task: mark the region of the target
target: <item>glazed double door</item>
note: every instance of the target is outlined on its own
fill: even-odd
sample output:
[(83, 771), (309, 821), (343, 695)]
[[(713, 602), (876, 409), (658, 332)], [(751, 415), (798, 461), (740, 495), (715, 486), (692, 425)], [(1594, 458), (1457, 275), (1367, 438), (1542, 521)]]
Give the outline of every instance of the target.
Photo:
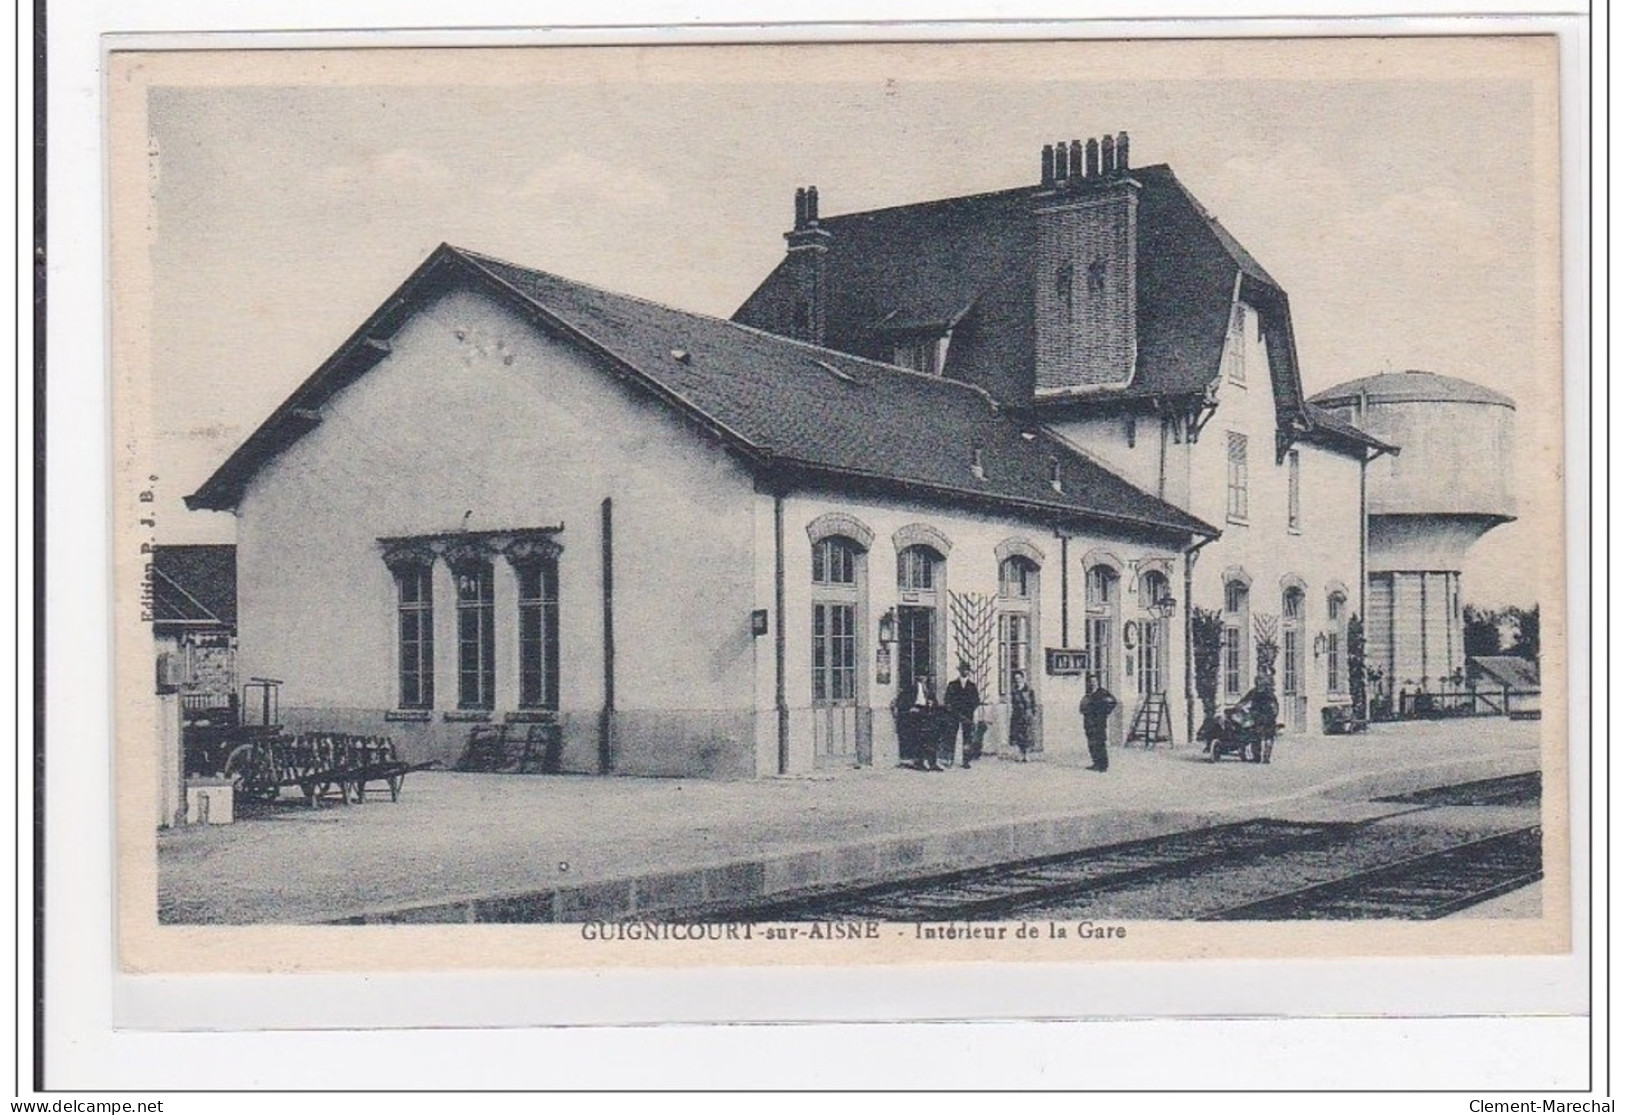
[(934, 607), (904, 605), (897, 609), (897, 620), (898, 685), (900, 694), (913, 694), (916, 680), (929, 679), (930, 690), (940, 702), (944, 694), (943, 681), (939, 674), (935, 653), (937, 612)]

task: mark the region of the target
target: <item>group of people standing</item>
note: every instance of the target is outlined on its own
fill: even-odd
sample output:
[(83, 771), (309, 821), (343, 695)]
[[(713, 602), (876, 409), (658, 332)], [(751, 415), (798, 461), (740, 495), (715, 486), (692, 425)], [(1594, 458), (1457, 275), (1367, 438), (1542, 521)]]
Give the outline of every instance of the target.
[[(983, 702), (968, 661), (958, 663), (958, 677), (949, 682), (940, 705), (930, 678), (922, 676), (900, 691), (895, 705), (901, 760), (916, 770), (942, 771), (953, 767), (956, 745), (963, 770), (982, 757), (987, 724), (975, 717)], [(1037, 699), (1024, 671), (1015, 669), (1011, 675), (1009, 739), (1023, 763), (1036, 742)], [(1099, 682), (1092, 682), (1080, 705), (1091, 761), (1090, 770), (1105, 771), (1109, 760), (1105, 740), (1108, 720), (1118, 701)]]

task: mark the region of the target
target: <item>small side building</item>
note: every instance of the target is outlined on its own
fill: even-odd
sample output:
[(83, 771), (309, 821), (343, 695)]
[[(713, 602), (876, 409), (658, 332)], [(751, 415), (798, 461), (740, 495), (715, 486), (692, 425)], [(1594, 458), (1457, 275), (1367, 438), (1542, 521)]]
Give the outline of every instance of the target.
[(237, 586), (235, 545), (229, 544), (155, 545), (152, 557), (152, 630), (156, 643), (159, 687), (179, 693), (181, 707), (187, 719), (235, 723), (236, 705)]

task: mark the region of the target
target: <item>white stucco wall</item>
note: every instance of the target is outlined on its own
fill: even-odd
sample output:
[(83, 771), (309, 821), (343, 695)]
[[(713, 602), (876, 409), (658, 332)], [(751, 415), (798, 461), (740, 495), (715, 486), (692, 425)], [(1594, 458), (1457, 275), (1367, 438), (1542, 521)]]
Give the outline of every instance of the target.
[[(1328, 664), (1312, 650), (1317, 636), (1331, 630), (1327, 599), (1334, 589), (1347, 593), (1346, 614), (1357, 614), (1362, 607), (1360, 569), (1360, 460), (1308, 443), (1294, 444), (1300, 463), (1299, 528), (1289, 529), (1288, 460), (1277, 461), (1275, 402), (1269, 372), (1267, 343), (1259, 336), (1256, 314), (1250, 308), (1242, 338), (1246, 346), (1246, 384), (1221, 376), (1217, 408), (1191, 450), (1192, 513), (1222, 528), (1222, 536), (1203, 550), (1195, 570), (1193, 599), (1202, 607), (1223, 610), (1225, 572), (1239, 568), (1251, 578), (1249, 602), (1252, 617), (1270, 616), (1280, 620), (1285, 587), (1300, 578), (1305, 589), (1305, 727), (1317, 733), (1321, 706), (1347, 700), (1346, 668), (1337, 694), (1328, 692)], [(1248, 506), (1245, 522), (1228, 517), (1228, 435), (1233, 431), (1247, 436)], [(1247, 686), (1253, 674), (1254, 656), (1246, 655)]]
[[(790, 711), (792, 770), (807, 770), (815, 767), (812, 698), (812, 543), (806, 527), (828, 512), (852, 515), (873, 532), (873, 543), (862, 568), (858, 625), (858, 704), (872, 716), (875, 766), (897, 762), (897, 742), (891, 714), (897, 679), (896, 647), (892, 648), (891, 683), (876, 682), (877, 627), (881, 614), (903, 602), (897, 584), (895, 532), (914, 523), (938, 530), (952, 545), (946, 561), (946, 591), (998, 595), (998, 545), (1012, 539), (1023, 539), (1042, 553), (1031, 681), (1040, 703), (1045, 751), (1082, 752), (1084, 744), (1078, 706), (1084, 683), (1078, 676), (1047, 677), (1044, 671), (1044, 647), (1083, 646), (1084, 556), (1108, 552), (1127, 567), (1150, 557), (1166, 561), (1175, 594), (1181, 593), (1180, 550), (1103, 534), (1070, 535), (1066, 546), (1069, 631), (1062, 636), (1062, 541), (1052, 530), (1015, 518), (979, 514), (920, 503), (802, 493), (785, 499), (786, 639), (786, 696)], [(1169, 699), (1176, 739), (1184, 739), (1183, 633), (1177, 616), (1170, 623)], [(1008, 706), (998, 698), (996, 673), (991, 669), (982, 692), (990, 722), (989, 749), (1006, 747)], [(1135, 679), (1126, 673), (1125, 657), (1118, 646), (1113, 690), (1126, 707), (1116, 728), (1119, 740), (1133, 711)], [(952, 678), (957, 653), (948, 616), (942, 616), (946, 634), (939, 642), (945, 670), (937, 692)], [(1127, 593), (1128, 575), (1115, 637), (1121, 638), (1122, 621), (1138, 616), (1137, 597)], [(772, 755), (773, 741), (763, 740), (761, 755)], [(771, 499), (766, 499), (766, 518), (771, 525)]]
[[(1350, 615), (1360, 611), (1360, 461), (1306, 442), (1295, 446), (1300, 463), (1299, 529), (1288, 528), (1288, 463), (1276, 460), (1276, 417), (1267, 343), (1259, 334), (1257, 313), (1249, 306), (1240, 338), (1245, 349), (1243, 382), (1231, 379), (1228, 346), (1221, 364), (1217, 406), (1195, 442), (1174, 439), (1172, 430), (1153, 417), (1143, 416), (1135, 423), (1134, 442), (1130, 445), (1124, 416), (1072, 418), (1056, 427), (1059, 434), (1120, 475), (1222, 530), (1222, 536), (1202, 550), (1194, 571), (1193, 600), (1200, 607), (1222, 609), (1224, 573), (1236, 568), (1251, 579), (1250, 606), (1254, 616), (1280, 616), (1285, 585), (1301, 578), (1305, 592), (1305, 632), (1306, 726), (1316, 732), (1320, 706), (1347, 697), (1327, 692), (1327, 665), (1312, 654), (1314, 636), (1328, 629), (1327, 594), (1334, 586), (1346, 590)], [(1244, 520), (1231, 521), (1227, 513), (1228, 444), (1231, 431), (1247, 436), (1248, 512)], [(1183, 594), (1181, 566), (1175, 578), (1175, 593)], [(1254, 660), (1249, 650), (1246, 668), (1250, 679)]]
[[(443, 561), (435, 565), (436, 709), (428, 725), (383, 722), (397, 701), (395, 582), (381, 559), (378, 538), (455, 531), (464, 523), (473, 531), (560, 525), (560, 705), (567, 732), (566, 767), (596, 770), (597, 723), (603, 700), (600, 506), (613, 500), (616, 634), (616, 769), (665, 773), (753, 773), (755, 685), (760, 648), (749, 634), (749, 613), (757, 604), (752, 480), (733, 460), (661, 406), (638, 395), (572, 346), (547, 337), (492, 299), (458, 290), (431, 303), (392, 339), (393, 352), (324, 405), (320, 424), (260, 470), (241, 501), (238, 550), (240, 675), (283, 678), (282, 706), (294, 722), (394, 734), (420, 756), (455, 757), (469, 726), (444, 719), (456, 702), (455, 594)], [(517, 703), (516, 583), (505, 559), (496, 558), (497, 720)]]

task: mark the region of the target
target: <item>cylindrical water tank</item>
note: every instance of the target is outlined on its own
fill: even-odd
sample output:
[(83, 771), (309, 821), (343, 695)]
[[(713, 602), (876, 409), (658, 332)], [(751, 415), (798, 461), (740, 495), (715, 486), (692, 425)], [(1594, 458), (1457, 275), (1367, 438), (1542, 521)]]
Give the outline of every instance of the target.
[(1335, 413), (1370, 434), (1402, 450), (1373, 462), (1368, 473), (1367, 509), (1370, 515), (1475, 516), (1505, 521), (1517, 515), (1513, 469), (1514, 403), (1507, 396), (1465, 380), (1423, 371), (1409, 371), (1359, 378), (1315, 395), (1310, 401)]

